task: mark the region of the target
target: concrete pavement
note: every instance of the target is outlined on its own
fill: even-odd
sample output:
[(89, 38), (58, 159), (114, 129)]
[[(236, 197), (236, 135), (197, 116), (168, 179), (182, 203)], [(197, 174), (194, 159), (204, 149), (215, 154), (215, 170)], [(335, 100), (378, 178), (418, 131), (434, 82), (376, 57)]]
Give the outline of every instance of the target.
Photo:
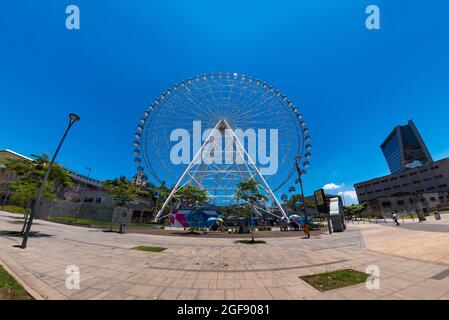
[[(382, 248), (376, 238), (378, 232), (383, 236), (396, 233), (400, 239), (403, 235), (397, 232), (384, 233), (375, 228), (392, 228), (388, 226), (350, 226), (347, 232), (304, 239), (300, 232), (297, 237), (263, 239), (268, 243), (261, 245), (236, 244), (234, 239), (201, 238), (109, 233), (94, 229), (38, 221), (33, 228), (41, 236), (30, 238), (29, 247), (24, 250), (14, 247), (20, 243), (20, 239), (4, 231), (19, 231), (21, 226), (15, 222), (18, 216), (10, 213), (0, 212), (0, 261), (5, 265), (34, 292), (34, 296), (46, 299), (282, 299), (449, 299), (449, 265), (444, 260), (428, 260), (417, 257), (400, 256), (398, 252)], [(380, 289), (367, 289), (364, 284), (323, 293), (316, 290), (301, 280), (301, 276), (347, 268), (351, 268), (365, 272), (369, 265), (376, 265), (380, 271)], [(79, 290), (66, 289), (66, 269), (70, 264), (79, 267), (81, 280)], [(159, 246), (169, 248), (161, 254), (131, 250), (136, 245)]]

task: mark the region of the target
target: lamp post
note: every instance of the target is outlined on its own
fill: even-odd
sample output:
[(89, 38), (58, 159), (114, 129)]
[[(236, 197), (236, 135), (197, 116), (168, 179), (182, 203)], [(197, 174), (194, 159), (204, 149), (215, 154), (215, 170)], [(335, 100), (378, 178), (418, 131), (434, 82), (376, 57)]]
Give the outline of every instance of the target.
[[(305, 199), (302, 180), (302, 176), (306, 174), (306, 170), (301, 170), (300, 166), (301, 156), (296, 156), (295, 159), (295, 167), (298, 175), (298, 179), (297, 181), (300, 186), (301, 191), (302, 203), (304, 215), (305, 224), (304, 229), (307, 225), (307, 237), (310, 238), (310, 227), (309, 220), (305, 203)], [(303, 164), (304, 168), (305, 167), (309, 166), (309, 162), (305, 161)]]
[(299, 164), (301, 160), (301, 157), (299, 156), (298, 155), (295, 159), (295, 167), (298, 175), (298, 179), (297, 182), (300, 186), (302, 201), (302, 202), (304, 214), (305, 216), (306, 214), (305, 199), (302, 180), (302, 175), (304, 175), (306, 174), (305, 170), (301, 170)]
[(32, 211), (28, 220), (26, 223), (26, 227), (23, 235), (23, 239), (20, 248), (24, 249), (26, 248), (29, 235), (33, 221), (37, 211), (37, 209), (42, 199), (43, 192), (44, 190), (53, 165), (65, 139), (68, 133), (71, 128), (76, 122), (80, 120), (80, 118), (78, 115), (71, 113), (69, 116), (69, 122), (66, 130), (49, 164), (39, 189), (33, 206)]

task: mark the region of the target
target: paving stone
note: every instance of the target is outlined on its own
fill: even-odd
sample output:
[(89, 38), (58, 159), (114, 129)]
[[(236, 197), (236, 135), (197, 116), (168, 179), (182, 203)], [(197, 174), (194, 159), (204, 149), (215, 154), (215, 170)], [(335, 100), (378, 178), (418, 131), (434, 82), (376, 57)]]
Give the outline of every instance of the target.
[[(49, 299), (145, 299), (304, 299), (448, 299), (449, 278), (440, 273), (448, 269), (449, 257), (445, 244), (449, 243), (449, 235), (439, 232), (427, 232), (397, 228), (393, 234), (390, 226), (372, 225), (349, 226), (347, 232), (321, 236), (306, 240), (299, 237), (269, 239), (263, 247), (236, 245), (234, 239), (202, 238), (187, 238), (134, 234), (117, 235), (112, 233), (94, 232), (90, 229), (39, 221), (35, 231), (52, 234), (51, 238), (31, 239), (29, 248), (24, 252), (11, 247), (11, 240), (0, 237), (0, 260), (12, 268), (19, 277), (40, 294)], [(362, 285), (320, 293), (303, 282), (299, 277), (348, 267), (365, 272), (367, 265), (378, 265), (381, 272), (381, 290), (368, 290)], [(81, 273), (81, 290), (69, 290), (65, 287), (66, 269), (69, 264), (78, 265)], [(160, 246), (170, 248), (164, 253), (146, 253), (128, 249), (138, 245)], [(9, 215), (0, 212), (0, 229), (11, 226)], [(432, 278), (439, 274), (441, 279)], [(449, 224), (448, 220), (439, 223)]]
[(201, 300), (224, 300), (225, 298), (225, 290), (215, 290), (203, 289), (199, 291), (197, 298)]

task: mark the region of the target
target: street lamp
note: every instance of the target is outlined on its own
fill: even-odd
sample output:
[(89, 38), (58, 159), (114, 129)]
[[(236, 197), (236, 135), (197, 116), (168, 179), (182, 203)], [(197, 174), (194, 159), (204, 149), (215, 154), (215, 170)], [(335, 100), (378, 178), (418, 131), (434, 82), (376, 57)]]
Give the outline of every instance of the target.
[[(297, 182), (299, 183), (301, 191), (302, 203), (303, 210), (304, 214), (305, 223), (304, 227), (304, 231), (306, 231), (306, 226), (307, 228), (307, 237), (310, 238), (310, 229), (309, 220), (305, 203), (305, 199), (302, 180), (302, 176), (306, 175), (306, 171), (305, 170), (300, 168), (300, 162), (302, 158), (299, 155), (295, 157), (295, 166), (298, 176)], [(303, 163), (303, 167), (307, 167), (311, 165), (310, 164), (307, 160)], [(309, 152), (311, 150), (311, 146), (310, 144), (306, 146), (306, 148)], [(308, 159), (310, 158), (310, 153), (308, 153), (304, 156)]]
[[(298, 176), (297, 182), (300, 186), (301, 194), (303, 205), (304, 216), (305, 214), (306, 216), (305, 198), (304, 193), (302, 180), (302, 176), (306, 174), (306, 172), (305, 170), (301, 170), (300, 166), (301, 156), (296, 156), (295, 159), (295, 166)], [(303, 163), (308, 166), (309, 164), (307, 161)]]
[(77, 114), (69, 113), (69, 122), (66, 130), (50, 162), (39, 189), (28, 221), (25, 221), (26, 227), (23, 236), (23, 240), (20, 248), (24, 249), (26, 248), (29, 235), (33, 221), (37, 211), (38, 206), (42, 199), (42, 195), (44, 190), (53, 165), (65, 139), (68, 133), (71, 128), (76, 122), (80, 120), (80, 118)]

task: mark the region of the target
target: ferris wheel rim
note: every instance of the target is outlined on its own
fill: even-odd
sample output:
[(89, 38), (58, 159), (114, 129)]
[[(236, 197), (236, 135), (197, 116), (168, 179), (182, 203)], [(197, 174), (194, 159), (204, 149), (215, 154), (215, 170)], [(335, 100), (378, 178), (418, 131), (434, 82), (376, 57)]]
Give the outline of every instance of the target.
[[(168, 96), (182, 88), (195, 82), (202, 81), (207, 81), (216, 77), (219, 79), (225, 78), (229, 80), (237, 80), (253, 82), (263, 90), (270, 92), (271, 95), (278, 98), (283, 106), (289, 107), (298, 122), (294, 125), (298, 138), (298, 148), (295, 156), (298, 156), (307, 160), (310, 158), (310, 131), (306, 126), (298, 107), (285, 95), (279, 90), (265, 82), (253, 77), (235, 73), (212, 73), (201, 76), (198, 75), (193, 78), (189, 78), (174, 85), (160, 94), (148, 108), (141, 119), (135, 134), (134, 146), (135, 146), (134, 152), (136, 155), (135, 161), (138, 167), (138, 171), (145, 171), (142, 165), (142, 159), (152, 177), (161, 184), (166, 180), (160, 178), (152, 164), (147, 153), (148, 143), (149, 142), (145, 135), (142, 135), (148, 128), (154, 120), (153, 113), (158, 111), (158, 107)], [(295, 164), (293, 162), (286, 178), (278, 185), (273, 190), (278, 190), (286, 184), (293, 174), (295, 170)], [(169, 173), (175, 177), (168, 168), (166, 168)], [(165, 167), (167, 165), (161, 161)]]

